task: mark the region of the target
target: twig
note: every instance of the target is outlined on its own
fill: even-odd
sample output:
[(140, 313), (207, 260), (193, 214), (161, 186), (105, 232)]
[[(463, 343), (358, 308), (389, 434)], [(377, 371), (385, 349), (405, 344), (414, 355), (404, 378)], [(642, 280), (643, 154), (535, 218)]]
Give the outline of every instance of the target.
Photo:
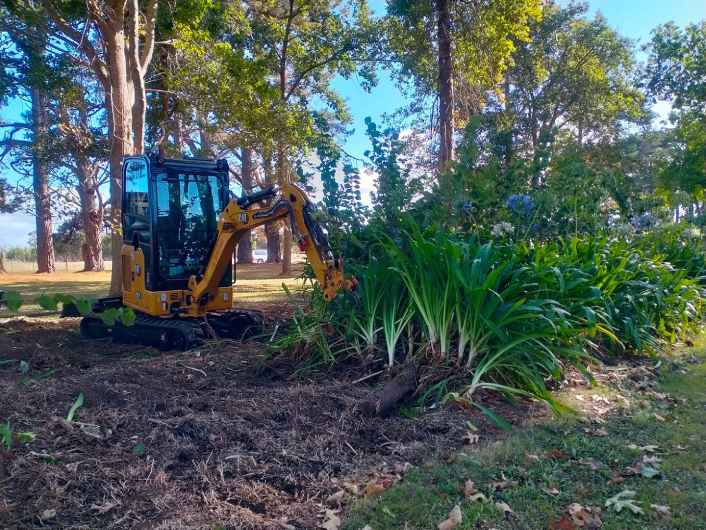
[(206, 372), (200, 369), (183, 364), (184, 363), (177, 362), (176, 364), (183, 367), (199, 373), (203, 375), (204, 377), (208, 377), (208, 376)]
[(349, 447), (354, 454), (354, 455), (358, 456), (358, 452), (351, 446), (349, 442), (345, 441), (344, 443)]
[(384, 369), (375, 372), (367, 375), (356, 380), (349, 384), (354, 385), (364, 381), (376, 376), (384, 372), (386, 370)]

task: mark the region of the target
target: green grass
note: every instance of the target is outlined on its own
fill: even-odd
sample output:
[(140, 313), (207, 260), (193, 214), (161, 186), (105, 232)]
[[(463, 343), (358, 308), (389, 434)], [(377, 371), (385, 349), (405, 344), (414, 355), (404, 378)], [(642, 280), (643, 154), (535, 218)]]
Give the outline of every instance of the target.
[[(52, 274), (13, 273), (0, 275), (0, 290), (15, 291), (21, 294), (23, 303), (18, 315), (26, 316), (50, 316), (57, 315), (58, 311), (45, 311), (34, 301), (43, 294), (65, 294), (80, 298), (94, 299), (107, 296), (110, 283), (110, 272), (92, 273), (84, 273), (60, 271)], [(297, 277), (302, 273), (302, 265), (294, 264), (291, 275), (283, 277), (279, 274), (280, 264), (260, 264), (256, 265), (240, 265), (234, 290), (237, 305), (242, 308), (257, 308), (260, 303), (274, 303), (288, 300), (282, 286), (283, 282), (291, 291), (300, 292), (302, 283)], [(4, 309), (0, 309), (0, 319), (18, 316)]]
[[(601, 508), (602, 529), (706, 529), (706, 348), (686, 352), (697, 355), (698, 362), (661, 375), (658, 390), (677, 398), (677, 404), (635, 397), (638, 405), (623, 414), (610, 417), (602, 427), (608, 432), (607, 436), (590, 435), (599, 427), (577, 419), (553, 421), (510, 436), (507, 440), (486, 447), (474, 453), (460, 453), (451, 464), (435, 462), (408, 472), (402, 481), (376, 498), (365, 500), (354, 506), (343, 527), (348, 530), (357, 530), (369, 525), (375, 530), (412, 529), (435, 529), (457, 502), (463, 511), (463, 522), (456, 528), (539, 529), (553, 528), (567, 511), (567, 507), (573, 503)], [(627, 476), (622, 483), (611, 483), (611, 479), (622, 474), (627, 467), (636, 465), (643, 455), (656, 456), (661, 460), (656, 465), (661, 473), (658, 477)], [(641, 515), (632, 515), (627, 509), (618, 513), (605, 507), (606, 500), (626, 489), (636, 492), (635, 501), (645, 512)], [(463, 483), (469, 479), (490, 499), (489, 503), (470, 502), (463, 497)], [(493, 504), (498, 501), (506, 502), (515, 513), (507, 518)], [(491, 483), (503, 480), (516, 481), (516, 485), (494, 492)], [(671, 516), (659, 515), (651, 504), (669, 506)], [(654, 454), (630, 447), (631, 443), (637, 446), (658, 445)], [(544, 491), (552, 489), (559, 490), (554, 496)], [(667, 421), (655, 420), (655, 413)], [(555, 526), (563, 530), (572, 526)]]

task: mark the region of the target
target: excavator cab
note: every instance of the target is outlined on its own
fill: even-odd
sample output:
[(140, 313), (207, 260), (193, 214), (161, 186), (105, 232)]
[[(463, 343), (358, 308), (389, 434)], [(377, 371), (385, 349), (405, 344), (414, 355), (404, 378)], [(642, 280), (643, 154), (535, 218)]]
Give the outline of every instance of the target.
[[(123, 240), (125, 245), (141, 249), (144, 256), (145, 266), (145, 287), (151, 291), (186, 290), (190, 276), (203, 274), (212, 247), (217, 235), (219, 217), (230, 200), (228, 165), (226, 160), (213, 161), (196, 159), (182, 160), (159, 159), (155, 157), (138, 156), (125, 158), (123, 164)], [(228, 288), (232, 283), (232, 267), (228, 267), (218, 285)]]
[[(325, 232), (313, 215), (315, 207), (300, 188), (290, 183), (235, 198), (229, 189), (229, 170), (226, 160), (185, 159), (179, 160), (142, 156), (130, 156), (123, 159), (123, 203), (122, 224), (123, 244), (121, 254), (122, 296), (101, 299), (93, 307), (93, 313), (82, 320), (81, 329), (84, 336), (94, 338), (108, 335), (167, 348), (187, 348), (204, 338), (216, 336), (239, 338), (258, 331), (264, 319), (259, 312), (238, 310), (233, 308), (233, 252), (240, 238), (256, 227), (272, 221), (288, 219), (301, 250), (305, 252), (326, 301), (334, 298), (340, 289), (353, 290), (356, 280), (344, 278), (342, 260), (333, 258)], [(108, 324), (98, 313), (122, 307), (132, 308), (136, 316), (135, 325)]]

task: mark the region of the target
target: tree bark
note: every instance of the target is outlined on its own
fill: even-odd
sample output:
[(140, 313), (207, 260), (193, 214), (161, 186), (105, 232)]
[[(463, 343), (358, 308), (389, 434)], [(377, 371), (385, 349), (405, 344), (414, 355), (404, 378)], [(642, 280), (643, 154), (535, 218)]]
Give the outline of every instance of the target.
[(393, 411), (398, 404), (413, 394), (417, 387), (418, 383), (418, 370), (416, 365), (410, 364), (401, 370), (396, 377), (388, 381), (383, 388), (361, 403), (361, 411), (370, 416), (377, 416), (386, 417)]
[[(241, 181), (244, 193), (248, 193), (252, 190), (253, 184), (253, 177), (252, 150), (244, 147), (241, 151), (242, 160), (241, 173)], [(238, 243), (237, 250), (237, 263), (253, 263), (251, 231), (247, 231), (242, 236)]]
[(110, 106), (106, 105), (109, 114), (110, 154), (110, 183), (111, 225), (112, 235), (111, 248), (112, 264), (110, 294), (114, 296), (120, 295), (122, 290), (121, 252), (123, 243), (122, 230), (122, 157), (133, 153), (132, 106), (128, 84), (125, 34), (123, 26), (122, 14), (116, 15), (119, 20), (114, 20), (110, 26), (111, 31), (106, 35), (107, 61), (110, 74), (110, 97), (106, 96), (106, 103), (110, 102)]
[(103, 218), (103, 213), (97, 193), (98, 187), (98, 181), (96, 177), (96, 171), (86, 159), (78, 162), (79, 182), (79, 192), (81, 204), (81, 216), (85, 239), (85, 250), (83, 254), (84, 264), (84, 271), (104, 271), (104, 263), (102, 251), (101, 230)]
[[(283, 229), (282, 260), (281, 275), (288, 275), (291, 271), (292, 249), (292, 232), (289, 219), (286, 219), (283, 224)], [(288, 179), (286, 148), (282, 142), (278, 145), (277, 160), (277, 167), (278, 183), (280, 186), (286, 183)]]
[(265, 224), (265, 233), (267, 241), (267, 263), (279, 263), (282, 261), (281, 246), (281, 240), (279, 232), (279, 222), (276, 221)]
[(449, 12), (451, 0), (435, 0), (437, 16), (437, 38), (439, 50), (439, 84), (438, 88), (439, 92), (439, 171), (444, 171), (448, 169), (449, 165), (456, 157), (454, 146), (454, 97), (451, 47), (451, 16)]
[(36, 218), (37, 273), (50, 273), (55, 271), (55, 259), (53, 239), (53, 227), (51, 209), (51, 202), (49, 190), (46, 145), (48, 137), (48, 97), (44, 89), (40, 87), (32, 87), (31, 92), (33, 139), (32, 152), (33, 174), (33, 188)]
[(450, 7), (451, 0), (435, 0), (437, 16), (438, 63), (439, 73), (438, 84), (440, 141), (439, 152), (439, 168), (440, 172), (447, 170), (450, 164), (455, 158), (454, 135), (454, 95), (452, 73), (452, 49)]

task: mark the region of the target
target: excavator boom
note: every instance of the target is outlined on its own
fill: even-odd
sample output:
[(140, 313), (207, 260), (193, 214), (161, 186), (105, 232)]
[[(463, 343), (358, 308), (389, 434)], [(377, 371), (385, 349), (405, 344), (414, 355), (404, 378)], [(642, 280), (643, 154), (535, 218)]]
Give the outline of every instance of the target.
[[(189, 285), (194, 303), (188, 313), (193, 316), (199, 316), (210, 300), (218, 296), (218, 283), (230, 263), (235, 247), (242, 236), (254, 228), (273, 221), (288, 218), (301, 250), (305, 252), (317, 280), (327, 301), (332, 300), (341, 289), (351, 290), (355, 284), (354, 280), (344, 278), (342, 260), (335, 260), (330, 251), (326, 237), (318, 223), (312, 217), (313, 206), (303, 191), (295, 185), (289, 183), (282, 186), (278, 195), (274, 189), (266, 190), (258, 196), (231, 200), (222, 214), (218, 224), (218, 235), (206, 268), (201, 278), (194, 275), (189, 278)], [(253, 204), (267, 199), (275, 195), (272, 205), (267, 207), (251, 208)]]

